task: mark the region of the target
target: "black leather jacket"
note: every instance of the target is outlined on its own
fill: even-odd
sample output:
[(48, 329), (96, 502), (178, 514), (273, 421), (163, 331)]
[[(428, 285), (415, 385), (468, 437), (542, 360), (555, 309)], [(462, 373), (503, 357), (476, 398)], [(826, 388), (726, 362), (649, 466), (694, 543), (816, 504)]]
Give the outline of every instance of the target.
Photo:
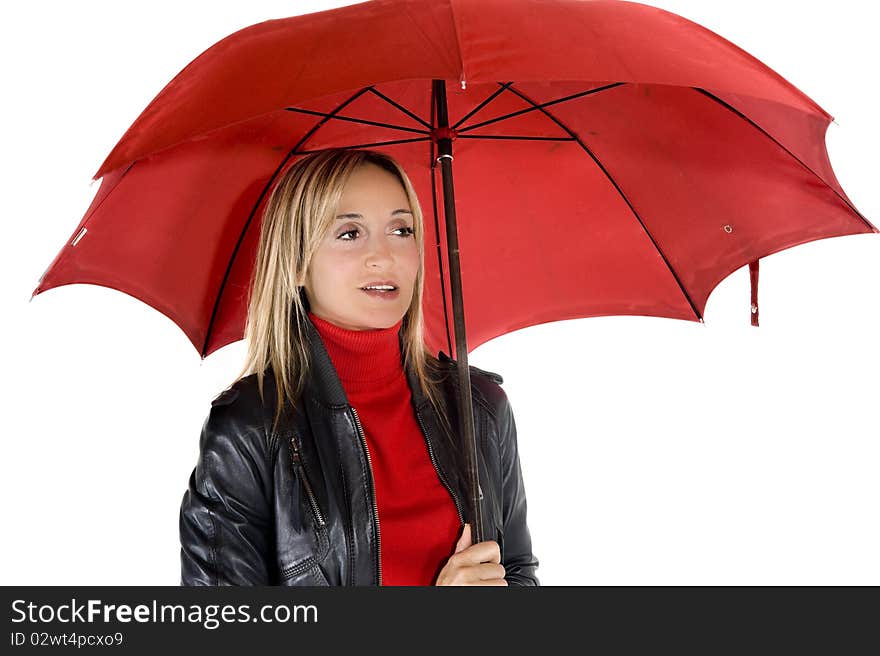
[[(275, 385), (271, 370), (264, 379), (265, 406), (259, 400), (255, 374), (243, 378), (215, 398), (201, 433), (199, 458), (182, 501), (180, 513), (181, 585), (381, 585), (380, 558), (381, 539), (371, 472), (359, 419), (349, 404), (340, 381), (314, 325), (308, 321), (313, 369), (296, 410), (286, 410), (276, 434), (270, 431), (275, 409)], [(526, 498), (521, 475), (514, 418), (499, 375), (470, 366), (482, 498), (483, 540), (497, 540), (508, 585), (539, 585), (526, 518)], [(440, 480), (450, 491), (462, 521), (473, 524), (467, 490), (463, 449), (454, 447), (442, 430), (432, 404), (423, 396), (412, 371), (406, 371), (414, 409)], [(451, 426), (458, 427), (456, 362), (440, 352), (447, 371), (444, 387)]]

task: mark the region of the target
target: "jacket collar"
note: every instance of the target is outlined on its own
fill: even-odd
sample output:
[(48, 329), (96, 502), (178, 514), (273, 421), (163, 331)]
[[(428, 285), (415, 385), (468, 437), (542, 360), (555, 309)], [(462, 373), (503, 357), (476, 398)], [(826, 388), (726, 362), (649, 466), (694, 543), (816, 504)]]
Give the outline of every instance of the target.
[[(462, 473), (465, 469), (464, 455), (454, 436), (449, 434), (443, 429), (436, 412), (427, 396), (423, 393), (416, 373), (412, 367), (404, 365), (405, 373), (411, 394), (413, 408), (437, 459), (437, 464), (449, 483), (456, 492), (465, 521), (471, 521), (469, 504), (465, 504), (468, 494), (467, 485)], [(347, 412), (350, 403), (318, 331), (311, 320), (306, 315), (305, 325), (309, 342), (311, 362), (311, 375), (307, 376), (303, 394), (322, 406)], [(455, 376), (444, 376), (446, 384), (442, 385), (449, 414), (449, 421), (455, 426), (458, 420), (455, 395)], [(452, 360), (441, 351), (438, 357), (449, 371), (452, 366)], [(403, 325), (397, 336), (403, 357)]]
[(313, 374), (307, 377), (304, 392), (309, 394), (324, 405), (331, 406), (337, 406), (348, 405), (348, 400), (342, 385), (319, 333), (306, 313), (305, 324), (310, 350), (310, 367)]

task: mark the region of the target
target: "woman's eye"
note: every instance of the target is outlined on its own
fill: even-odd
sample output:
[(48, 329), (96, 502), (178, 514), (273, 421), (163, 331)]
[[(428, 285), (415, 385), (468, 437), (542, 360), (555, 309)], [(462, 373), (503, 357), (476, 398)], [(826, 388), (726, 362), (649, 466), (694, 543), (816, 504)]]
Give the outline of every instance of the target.
[[(339, 234), (337, 238), (344, 241), (352, 241), (357, 238), (349, 235), (354, 235), (359, 232), (357, 228), (351, 229)], [(398, 236), (407, 237), (414, 235), (414, 229), (408, 226), (404, 226), (396, 229), (392, 232), (397, 233), (404, 232)]]

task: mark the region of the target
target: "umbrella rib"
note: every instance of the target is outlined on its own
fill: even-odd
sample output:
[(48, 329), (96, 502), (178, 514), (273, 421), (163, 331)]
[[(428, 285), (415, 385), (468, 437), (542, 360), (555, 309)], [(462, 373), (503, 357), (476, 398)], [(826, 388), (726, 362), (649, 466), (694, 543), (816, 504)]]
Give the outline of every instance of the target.
[(431, 124), (427, 122), (420, 117), (403, 106), (377, 90), (373, 87), (369, 87), (369, 91), (374, 94), (412, 118), (424, 126), (430, 131), (432, 128)]
[(712, 93), (701, 88), (691, 87), (696, 91), (704, 95), (732, 112), (748, 123), (772, 141), (800, 164), (830, 190), (844, 203), (874, 232), (880, 232), (877, 228), (870, 223), (853, 205), (796, 155), (760, 126), (754, 121), (726, 102)]
[[(446, 333), (448, 353), (453, 354), (452, 341), (449, 325), (449, 316), (446, 295), (445, 282), (438, 214), (436, 179), (435, 170), (437, 163), (435, 152), (436, 141), (432, 139), (430, 143), (430, 165), (433, 214), (437, 257), (443, 307), (444, 328)], [(437, 122), (436, 109), (435, 86), (431, 84), (431, 124), (433, 125)]]
[(507, 82), (505, 83), (500, 83), (501, 87), (493, 92), (489, 97), (484, 100), (469, 112), (456, 123), (452, 127), (452, 129), (457, 130), (459, 126), (485, 106), (491, 102), (494, 98), (503, 93), (505, 89), (514, 82)]
[(548, 137), (526, 136), (488, 135), (457, 135), (457, 138), (482, 139), (503, 139), (526, 140), (551, 141), (574, 141), (574, 137)]
[[(623, 81), (607, 85), (564, 97), (541, 104), (537, 104), (527, 99), (523, 95), (523, 98), (533, 106), (520, 110), (457, 130), (459, 137), (462, 132), (471, 130), (527, 113), (538, 110), (543, 111), (545, 108), (550, 106), (607, 90), (623, 85)], [(501, 91), (506, 90), (512, 90), (511, 85), (514, 83), (504, 83)], [(564, 125), (558, 124), (564, 129)], [(549, 116), (548, 112), (543, 112)]]
[(235, 260), (245, 236), (258, 207), (270, 187), (289, 159), (298, 153), (298, 149), (323, 125), (332, 118), (332, 114), (341, 110), (366, 92), (367, 87), (358, 91), (340, 105), (329, 115), (322, 120), (314, 124), (311, 128), (283, 158), (264, 186), (247, 219), (241, 231), (228, 263), (214, 302), (203, 345), (201, 356), (203, 360), (207, 357), (207, 350), (210, 342), (210, 338), (221, 299)]
[[(353, 145), (344, 146), (345, 149), (355, 149), (381, 146), (394, 145), (404, 143), (408, 143), (430, 141), (430, 136), (416, 138), (381, 142), (377, 142)], [(313, 152), (317, 152), (324, 148), (316, 150), (302, 150), (296, 151), (296, 155), (312, 153)]]
[(297, 112), (310, 115), (321, 116), (326, 118), (352, 122), (398, 130), (423, 134), (428, 134), (428, 132), (423, 130), (402, 126), (373, 121), (345, 116), (339, 116), (332, 113), (328, 113), (290, 107), (286, 107), (285, 111)]
[[(521, 92), (511, 86), (507, 89), (514, 93), (527, 102), (532, 104), (572, 137), (591, 158), (604, 174), (620, 195), (638, 221), (660, 255), (680, 289), (698, 320), (702, 323), (703, 319), (677, 274), (664, 253), (645, 225), (642, 219), (632, 204), (609, 172), (585, 143), (560, 120), (545, 109), (546, 104), (539, 106)], [(617, 86), (624, 83), (619, 83), (611, 86)]]

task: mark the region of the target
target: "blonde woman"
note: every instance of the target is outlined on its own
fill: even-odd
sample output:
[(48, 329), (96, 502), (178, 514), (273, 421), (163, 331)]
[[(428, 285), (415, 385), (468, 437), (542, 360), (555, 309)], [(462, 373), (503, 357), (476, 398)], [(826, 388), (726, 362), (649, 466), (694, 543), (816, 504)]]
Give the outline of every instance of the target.
[(422, 335), (424, 236), (420, 206), (408, 177), (395, 159), (375, 151), (334, 149), (312, 153), (290, 166), (274, 186), (266, 206), (250, 293), (246, 328), (247, 362), (237, 381), (215, 399), (202, 429), (199, 458), (182, 501), (180, 524), (182, 585), (539, 585), (526, 518), (526, 500), (518, 457), (515, 422), (499, 375), (472, 367), (470, 371), (483, 500), (483, 535), (497, 538), (471, 544), (464, 446), (458, 436), (456, 362), (440, 352), (438, 360), (427, 351)]

